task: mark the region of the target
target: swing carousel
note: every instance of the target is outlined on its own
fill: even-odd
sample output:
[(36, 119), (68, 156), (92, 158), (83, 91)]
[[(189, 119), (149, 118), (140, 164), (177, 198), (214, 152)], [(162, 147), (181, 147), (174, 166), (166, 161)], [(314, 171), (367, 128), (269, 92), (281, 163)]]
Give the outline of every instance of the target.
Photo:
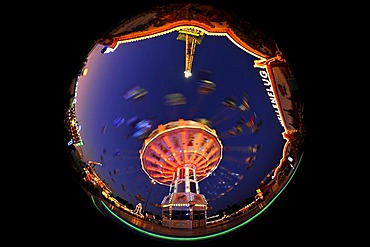
[(140, 151), (140, 156), (142, 168), (150, 178), (163, 185), (169, 186), (169, 194), (164, 197), (159, 207), (162, 207), (162, 225), (172, 228), (184, 228), (189, 229), (206, 226), (206, 213), (209, 208), (205, 196), (200, 193), (200, 189), (198, 183), (209, 176), (218, 166), (222, 158), (222, 152), (223, 146), (215, 131), (203, 123), (195, 121), (179, 119), (180, 120), (161, 125), (152, 132), (144, 142), (143, 147)]

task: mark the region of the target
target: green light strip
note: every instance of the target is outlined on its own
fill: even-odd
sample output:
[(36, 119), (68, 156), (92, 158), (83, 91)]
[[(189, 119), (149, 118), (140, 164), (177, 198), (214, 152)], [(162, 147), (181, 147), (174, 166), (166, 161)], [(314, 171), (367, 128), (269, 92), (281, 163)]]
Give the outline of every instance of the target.
[(90, 196), (92, 201), (94, 205), (99, 211), (102, 215), (106, 217), (106, 216), (100, 209), (95, 202), (94, 198), (92, 197), (94, 196)]

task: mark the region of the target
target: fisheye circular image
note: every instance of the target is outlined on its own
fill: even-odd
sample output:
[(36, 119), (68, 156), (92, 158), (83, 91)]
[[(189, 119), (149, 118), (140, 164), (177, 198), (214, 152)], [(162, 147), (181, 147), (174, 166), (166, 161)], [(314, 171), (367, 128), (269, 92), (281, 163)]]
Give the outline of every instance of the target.
[(210, 5), (191, 3), (171, 3), (153, 7), (123, 20), (101, 35), (92, 45), (75, 77), (71, 78), (64, 123), (68, 140), (67, 146), (72, 166), (84, 191), (99, 212), (111, 221), (140, 235), (168, 241), (192, 241), (212, 239), (227, 235), (257, 219), (289, 185), (304, 156), (305, 127), (304, 122), (304, 104), (301, 89), (287, 60), (276, 42), (245, 20), (233, 14)]

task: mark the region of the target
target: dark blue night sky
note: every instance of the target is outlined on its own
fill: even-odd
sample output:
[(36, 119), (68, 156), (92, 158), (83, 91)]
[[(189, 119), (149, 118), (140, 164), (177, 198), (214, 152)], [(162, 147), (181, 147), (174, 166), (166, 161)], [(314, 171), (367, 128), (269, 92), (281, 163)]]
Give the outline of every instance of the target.
[[(132, 136), (134, 132), (132, 123), (143, 120), (151, 125), (150, 131), (154, 130), (158, 125), (181, 119), (206, 119), (210, 121), (210, 127), (216, 130), (223, 145), (223, 158), (218, 167), (212, 175), (200, 182), (200, 192), (205, 195), (213, 209), (210, 213), (241, 202), (248, 197), (253, 196), (261, 180), (274, 168), (279, 164), (282, 157), (285, 141), (282, 136), (283, 129), (271, 104), (259, 72), (262, 69), (253, 67), (255, 57), (236, 46), (226, 36), (205, 36), (201, 44), (197, 44), (192, 68), (193, 76), (189, 78), (184, 78), (185, 60), (185, 42), (177, 39), (177, 31), (152, 39), (122, 44), (112, 53), (100, 54), (103, 46), (97, 45), (91, 52), (87, 59), (88, 74), (78, 79), (76, 110), (77, 119), (81, 127), (81, 136), (85, 144), (82, 148), (85, 160), (101, 162), (102, 166), (95, 166), (96, 171), (112, 190), (114, 194), (136, 205), (141, 199), (147, 200), (151, 186), (149, 177), (142, 171), (138, 152), (142, 148), (143, 140)], [(168, 192), (168, 187), (158, 184), (153, 187), (146, 209), (160, 214), (160, 210), (151, 204), (159, 203)], [(246, 122), (253, 116), (261, 125), (259, 130), (254, 134), (244, 123), (240, 135), (230, 135), (229, 131), (242, 119)], [(200, 75), (201, 71), (208, 71), (208, 79), (216, 84), (215, 91), (208, 94), (200, 94), (198, 90)], [(250, 109), (245, 111), (229, 108), (222, 104), (228, 97), (234, 98), (237, 107), (243, 103), (243, 93), (247, 95)], [(124, 97), (128, 90), (135, 87), (142, 89), (147, 93), (137, 100)], [(186, 103), (177, 105), (166, 104), (165, 96), (170, 94), (182, 95)], [(245, 158), (255, 155), (252, 166), (248, 169)], [(250, 152), (248, 147), (259, 147), (256, 153)]]

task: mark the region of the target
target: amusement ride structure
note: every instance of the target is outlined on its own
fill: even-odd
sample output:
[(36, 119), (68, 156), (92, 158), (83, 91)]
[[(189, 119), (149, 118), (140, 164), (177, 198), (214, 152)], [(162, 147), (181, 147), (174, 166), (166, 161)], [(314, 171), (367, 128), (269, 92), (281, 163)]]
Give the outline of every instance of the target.
[[(170, 194), (165, 196), (160, 206), (162, 209), (162, 225), (177, 228), (186, 228), (190, 229), (198, 227), (205, 227), (208, 206), (206, 198), (200, 193), (199, 182), (209, 176), (217, 167), (222, 158), (222, 146), (221, 142), (218, 138), (215, 130), (200, 122), (189, 120), (180, 119), (177, 121), (159, 125), (157, 129), (152, 132), (144, 142), (142, 150), (140, 150), (140, 157), (143, 169), (151, 179), (160, 184), (165, 185), (170, 187)], [(201, 43), (205, 33), (193, 28), (185, 28), (179, 30), (177, 39), (185, 41), (185, 66), (184, 77), (189, 78), (192, 74), (191, 70), (195, 52), (196, 45)]]
[(193, 28), (183, 28), (185, 29), (180, 29), (178, 32), (179, 34), (177, 38), (179, 40), (184, 40), (186, 44), (185, 55), (186, 60), (185, 61), (185, 69), (184, 74), (186, 78), (190, 77), (192, 74), (191, 70), (195, 52), (195, 49), (197, 44), (201, 44), (202, 41), (204, 36), (204, 32)]
[(191, 229), (193, 228), (206, 226), (206, 212), (208, 208), (206, 198), (201, 194), (198, 182), (209, 176), (217, 167), (222, 158), (222, 145), (215, 131), (202, 123), (194, 121), (179, 119), (178, 121), (160, 125), (149, 136), (144, 142), (142, 150), (140, 150), (140, 156), (143, 169), (150, 178), (163, 185), (171, 186), (169, 195), (165, 196), (160, 206), (162, 207), (162, 225), (170, 227)]

